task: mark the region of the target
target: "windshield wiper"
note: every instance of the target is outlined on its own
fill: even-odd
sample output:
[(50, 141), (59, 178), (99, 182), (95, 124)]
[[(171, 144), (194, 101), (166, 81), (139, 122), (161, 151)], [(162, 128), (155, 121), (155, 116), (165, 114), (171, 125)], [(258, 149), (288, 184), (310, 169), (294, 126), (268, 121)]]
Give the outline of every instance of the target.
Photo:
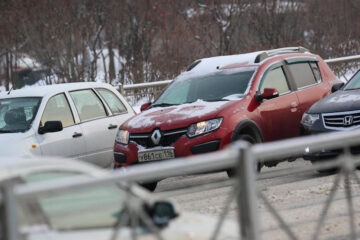
[(0, 130), (0, 133), (13, 133), (18, 131), (4, 130)]
[(228, 99), (221, 98), (223, 99), (214, 99), (204, 100), (202, 101), (210, 102), (223, 101), (231, 101)]
[(150, 106), (153, 107), (164, 107), (178, 105), (180, 104), (166, 103), (160, 103), (158, 104), (154, 104)]

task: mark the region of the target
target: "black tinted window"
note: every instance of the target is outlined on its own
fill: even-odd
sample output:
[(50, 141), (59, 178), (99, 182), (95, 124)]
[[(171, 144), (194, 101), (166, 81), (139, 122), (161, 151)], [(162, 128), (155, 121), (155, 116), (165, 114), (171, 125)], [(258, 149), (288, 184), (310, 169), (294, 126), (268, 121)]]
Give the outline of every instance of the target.
[(264, 89), (267, 88), (273, 88), (277, 89), (278, 93), (281, 94), (285, 93), (290, 91), (289, 88), (285, 75), (281, 66), (277, 68), (273, 69), (266, 73), (261, 85), (260, 92), (263, 93)]
[(309, 63), (305, 62), (307, 63), (296, 63), (288, 65), (289, 67), (289, 69), (295, 81), (297, 88), (300, 88), (315, 84), (317, 82), (315, 79), (313, 71), (310, 67)]

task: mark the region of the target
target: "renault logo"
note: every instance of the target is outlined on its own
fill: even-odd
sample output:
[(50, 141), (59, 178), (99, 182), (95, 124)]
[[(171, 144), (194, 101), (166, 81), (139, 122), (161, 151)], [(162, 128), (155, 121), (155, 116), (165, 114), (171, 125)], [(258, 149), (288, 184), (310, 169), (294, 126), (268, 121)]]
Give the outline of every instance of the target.
[(353, 122), (353, 116), (349, 115), (351, 116), (345, 116), (344, 121), (344, 125), (347, 126), (351, 125)]
[(157, 129), (152, 133), (151, 138), (151, 139), (154, 145), (159, 145), (161, 138), (161, 132)]

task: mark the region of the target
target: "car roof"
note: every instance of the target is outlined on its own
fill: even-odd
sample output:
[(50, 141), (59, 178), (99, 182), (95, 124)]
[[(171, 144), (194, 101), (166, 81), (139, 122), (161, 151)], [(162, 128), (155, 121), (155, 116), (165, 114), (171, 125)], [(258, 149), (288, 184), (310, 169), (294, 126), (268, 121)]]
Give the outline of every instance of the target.
[(24, 157), (10, 156), (8, 157), (2, 157), (0, 161), (0, 181), (16, 177), (21, 176), (30, 172), (53, 171), (57, 171), (78, 172), (89, 175), (96, 176), (103, 175), (105, 171), (97, 167), (82, 161), (76, 160), (57, 157)]
[(310, 54), (309, 50), (302, 47), (285, 47), (287, 48), (282, 48), (266, 50), (259, 51), (241, 54), (221, 56), (212, 57), (199, 59), (192, 63), (188, 69), (183, 73), (184, 75), (189, 74), (206, 74), (215, 72), (222, 69), (253, 66), (255, 67), (261, 65), (265, 60), (282, 55), (289, 54), (300, 54), (305, 53)]
[(13, 90), (9, 92), (1, 92), (0, 94), (0, 98), (4, 98), (25, 97), (39, 97), (52, 96), (52, 95), (66, 91), (76, 90), (80, 89), (93, 88), (100, 87), (107, 88), (112, 85), (110, 85), (105, 83), (97, 82), (78, 82), (74, 83), (64, 83), (51, 85), (41, 86), (31, 86), (16, 90)]

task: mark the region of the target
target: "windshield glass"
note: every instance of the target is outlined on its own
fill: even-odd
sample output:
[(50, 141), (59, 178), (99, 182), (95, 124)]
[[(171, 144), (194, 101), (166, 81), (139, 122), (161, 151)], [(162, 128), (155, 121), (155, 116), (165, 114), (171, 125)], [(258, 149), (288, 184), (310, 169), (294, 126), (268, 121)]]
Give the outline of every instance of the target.
[[(22, 233), (31, 232), (36, 226), (58, 231), (67, 231), (83, 229), (105, 228), (114, 226), (119, 218), (124, 217), (126, 214), (125, 199), (131, 196), (115, 184), (110, 184), (103, 186), (86, 186), (76, 190), (69, 189), (68, 191), (57, 192), (50, 195), (37, 196), (21, 199), (19, 200), (20, 206), (18, 213), (18, 217)], [(63, 179), (74, 176), (79, 175), (75, 173), (57, 172), (52, 172), (46, 173), (42, 172), (25, 178), (26, 183), (47, 182)]]
[(241, 97), (245, 92), (255, 70), (246, 69), (249, 71), (245, 71), (233, 73), (218, 73), (210, 75), (200, 76), (188, 78), (189, 77), (180, 78), (176, 79), (162, 94), (154, 103), (152, 106), (157, 106), (176, 105), (194, 102), (200, 99), (206, 101), (217, 101), (228, 100)]
[(350, 80), (346, 85), (344, 88), (344, 90), (346, 90), (359, 89), (360, 87), (360, 71), (358, 71)]
[(32, 122), (36, 115), (41, 99), (40, 97), (25, 97), (21, 98), (16, 98), (0, 99), (0, 134), (4, 133), (23, 132), (28, 130), (31, 126)]

